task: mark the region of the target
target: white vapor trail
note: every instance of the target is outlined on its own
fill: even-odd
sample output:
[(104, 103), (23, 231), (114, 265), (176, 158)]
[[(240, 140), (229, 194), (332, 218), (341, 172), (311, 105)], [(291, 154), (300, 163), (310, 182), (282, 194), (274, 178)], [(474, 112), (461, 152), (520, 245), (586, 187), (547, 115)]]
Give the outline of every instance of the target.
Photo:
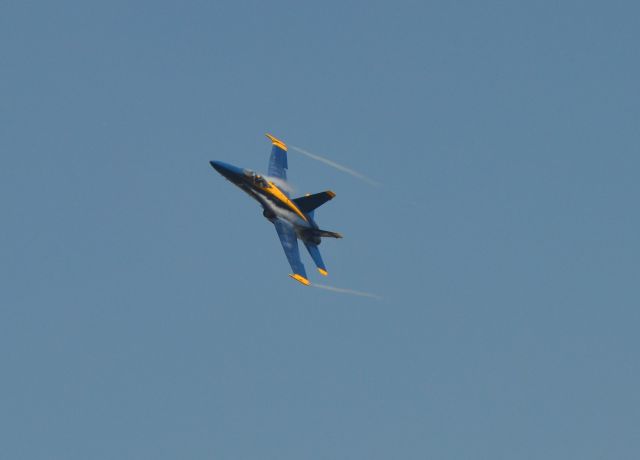
[(279, 188), (291, 194), (295, 193), (295, 191), (293, 187), (290, 183), (279, 178), (278, 178), (271, 176), (265, 176), (265, 177), (268, 181), (272, 182)]
[(335, 287), (333, 286), (311, 283), (311, 286), (314, 287), (340, 293), (358, 296), (372, 298), (378, 300), (382, 300), (382, 297), (372, 293), (354, 290)]
[(310, 152), (299, 147), (291, 145), (291, 148), (298, 152), (303, 154), (313, 159), (324, 163), (334, 168), (351, 175), (373, 186), (380, 186), (381, 184), (366, 176), (345, 166), (339, 164), (333, 161), (316, 154)]

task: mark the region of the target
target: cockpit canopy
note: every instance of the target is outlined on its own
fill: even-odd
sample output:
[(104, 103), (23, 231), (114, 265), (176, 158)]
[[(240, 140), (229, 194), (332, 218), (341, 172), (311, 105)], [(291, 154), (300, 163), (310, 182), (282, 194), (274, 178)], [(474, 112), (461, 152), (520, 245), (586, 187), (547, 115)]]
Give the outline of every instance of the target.
[(252, 182), (254, 184), (258, 186), (263, 188), (268, 187), (268, 182), (261, 175), (249, 170), (245, 170), (244, 175), (249, 178)]

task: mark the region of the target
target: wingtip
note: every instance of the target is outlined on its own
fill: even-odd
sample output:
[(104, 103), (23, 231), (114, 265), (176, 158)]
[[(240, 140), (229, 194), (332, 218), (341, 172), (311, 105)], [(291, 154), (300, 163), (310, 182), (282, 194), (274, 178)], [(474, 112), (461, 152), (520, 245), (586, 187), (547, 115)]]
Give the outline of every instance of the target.
[(318, 272), (323, 276), (328, 276), (328, 272), (324, 269), (320, 268), (318, 268)]
[(268, 133), (265, 133), (265, 136), (270, 139), (273, 145), (278, 147), (285, 151), (289, 150), (288, 149), (287, 145), (281, 140)]
[(329, 198), (334, 198), (336, 195), (336, 193), (330, 190), (326, 191), (326, 193), (331, 197)]
[(289, 276), (302, 284), (306, 286), (308, 286), (311, 284), (309, 280), (301, 275), (297, 274), (289, 274)]

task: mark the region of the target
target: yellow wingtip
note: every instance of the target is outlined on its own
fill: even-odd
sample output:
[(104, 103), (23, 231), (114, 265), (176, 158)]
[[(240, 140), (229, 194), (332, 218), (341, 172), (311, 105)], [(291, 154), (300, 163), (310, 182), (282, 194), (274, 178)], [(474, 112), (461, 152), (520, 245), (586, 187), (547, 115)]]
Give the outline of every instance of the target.
[(329, 189), (326, 193), (332, 198), (334, 198), (336, 195), (336, 193), (330, 190)]
[(298, 274), (289, 274), (289, 276), (302, 284), (306, 286), (310, 285), (311, 284), (309, 280)]
[(319, 273), (324, 276), (327, 276), (328, 274), (329, 273), (325, 270), (321, 268), (318, 268)]
[(288, 149), (287, 145), (281, 140), (275, 137), (268, 133), (264, 134), (270, 139), (273, 145), (278, 147), (285, 151), (289, 150)]

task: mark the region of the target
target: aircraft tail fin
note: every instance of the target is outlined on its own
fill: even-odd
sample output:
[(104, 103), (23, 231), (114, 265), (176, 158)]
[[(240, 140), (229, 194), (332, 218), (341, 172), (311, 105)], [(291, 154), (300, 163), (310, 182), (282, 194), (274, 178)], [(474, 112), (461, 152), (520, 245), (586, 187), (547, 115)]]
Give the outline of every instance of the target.
[(308, 195), (291, 200), (296, 204), (296, 205), (303, 213), (312, 215), (313, 211), (320, 206), (335, 197), (336, 195), (334, 192), (329, 190), (311, 195)]
[(321, 275), (325, 276), (329, 275), (327, 271), (320, 252), (318, 246), (312, 243), (305, 242), (304, 243), (318, 270)]

